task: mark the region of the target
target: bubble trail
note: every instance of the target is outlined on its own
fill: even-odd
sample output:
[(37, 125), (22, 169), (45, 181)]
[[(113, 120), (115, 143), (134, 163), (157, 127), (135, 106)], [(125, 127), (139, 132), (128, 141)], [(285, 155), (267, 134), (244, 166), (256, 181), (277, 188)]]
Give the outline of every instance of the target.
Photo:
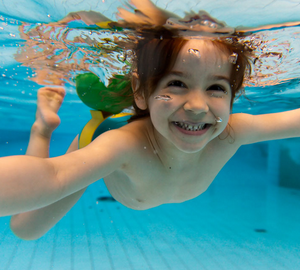
[(157, 95), (159, 96), (155, 96), (154, 99), (156, 100), (169, 101), (173, 99), (169, 96), (167, 95)]

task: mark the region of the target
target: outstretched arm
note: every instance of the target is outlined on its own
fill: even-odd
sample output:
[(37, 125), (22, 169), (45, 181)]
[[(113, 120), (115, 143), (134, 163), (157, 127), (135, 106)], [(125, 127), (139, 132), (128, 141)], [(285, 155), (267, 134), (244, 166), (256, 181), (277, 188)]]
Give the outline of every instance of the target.
[[(35, 210), (14, 215), (10, 221), (10, 227), (16, 236), (25, 240), (31, 240), (38, 239), (51, 229), (73, 206), (77, 202), (84, 192), (85, 188), (81, 190), (62, 199), (57, 202), (45, 207)], [(27, 154), (31, 155), (36, 156), (42, 155), (43, 157), (47, 156), (49, 144), (45, 140), (43, 144), (42, 141), (31, 137), (29, 144), (31, 144), (31, 148), (28, 148)], [(74, 151), (78, 149), (78, 137), (76, 137), (68, 149), (67, 153)]]
[(17, 156), (0, 158), (0, 169), (1, 173), (0, 182), (0, 216), (16, 214), (27, 211), (35, 210), (49, 205), (62, 199), (86, 187), (96, 181), (110, 174), (124, 165), (128, 163), (132, 154), (132, 139), (126, 132), (119, 130), (113, 130), (105, 133), (100, 136), (89, 145), (84, 148), (62, 156), (49, 159), (45, 159), (27, 156)]
[(294, 110), (278, 113), (258, 115), (240, 114), (232, 114), (230, 120), (230, 124), (233, 128), (234, 136), (238, 143), (242, 144), (249, 144), (264, 141), (273, 140), (296, 137), (300, 137), (300, 121), (297, 119), (300, 119), (300, 109)]

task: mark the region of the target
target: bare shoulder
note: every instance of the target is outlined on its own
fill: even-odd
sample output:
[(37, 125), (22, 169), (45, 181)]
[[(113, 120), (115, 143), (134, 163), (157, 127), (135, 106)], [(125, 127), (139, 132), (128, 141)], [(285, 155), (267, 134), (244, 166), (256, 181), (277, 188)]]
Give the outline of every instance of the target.
[(111, 153), (108, 155), (114, 155), (129, 161), (131, 156), (132, 158), (136, 152), (145, 141), (146, 137), (142, 130), (144, 125), (143, 121), (137, 121), (128, 124), (118, 129), (111, 130), (104, 133), (99, 136), (91, 143), (86, 147), (89, 151), (105, 153)]

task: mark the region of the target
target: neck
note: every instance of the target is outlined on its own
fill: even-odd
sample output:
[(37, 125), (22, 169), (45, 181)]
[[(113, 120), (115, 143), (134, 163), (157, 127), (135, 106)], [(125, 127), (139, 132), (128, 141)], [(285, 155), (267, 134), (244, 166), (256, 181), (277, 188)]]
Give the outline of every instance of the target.
[(191, 164), (198, 161), (202, 155), (203, 149), (200, 150), (195, 153), (186, 153), (182, 151), (164, 137), (158, 132), (156, 130), (152, 124), (149, 118), (147, 132), (148, 140), (153, 150), (157, 155), (165, 167), (170, 167), (171, 163), (172, 165), (176, 164), (176, 166), (186, 166), (187, 164)]

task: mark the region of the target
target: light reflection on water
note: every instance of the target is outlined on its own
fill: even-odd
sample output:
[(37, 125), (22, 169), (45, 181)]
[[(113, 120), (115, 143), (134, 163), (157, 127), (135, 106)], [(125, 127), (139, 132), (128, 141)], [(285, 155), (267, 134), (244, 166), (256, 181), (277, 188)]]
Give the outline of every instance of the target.
[[(114, 43), (115, 39), (127, 41), (127, 35), (123, 32), (104, 30), (99, 31), (85, 26), (79, 22), (67, 26), (46, 24), (43, 23), (60, 19), (70, 11), (75, 11), (74, 7), (70, 8), (71, 1), (65, 1), (54, 17), (50, 10), (46, 17), (40, 18), (41, 14), (34, 16), (30, 13), (16, 16), (16, 11), (12, 11), (8, 16), (0, 15), (0, 44), (1, 48), (0, 71), (0, 114), (5, 115), (10, 114), (10, 120), (21, 129), (25, 128), (24, 121), (30, 125), (35, 108), (35, 96), (40, 84), (66, 85), (68, 94), (66, 101), (61, 111), (62, 118), (65, 118), (64, 123), (73, 124), (74, 112), (86, 110), (77, 97), (74, 90), (74, 76), (79, 73), (92, 70), (105, 84), (113, 74), (120, 74), (128, 72), (129, 67), (125, 61), (128, 56)], [(298, 95), (300, 77), (299, 73), (300, 53), (300, 26), (258, 32), (245, 38), (245, 42), (249, 41), (257, 47), (257, 57), (254, 61), (252, 76), (246, 80), (246, 96), (252, 101), (250, 102), (244, 97), (237, 99), (232, 112), (247, 112), (255, 114), (259, 113), (280, 111), (299, 107), (300, 101)], [(84, 1), (96, 10), (102, 11), (107, 16), (114, 19), (115, 6), (108, 7), (108, 3), (104, 1), (96, 5), (94, 1)], [(170, 1), (170, 10), (176, 12), (176, 5), (181, 6), (175, 1)], [(198, 1), (190, 1), (187, 6), (199, 7)], [(269, 16), (269, 23), (275, 23), (273, 16)], [(8, 1), (3, 1), (2, 5), (7, 9)], [(44, 2), (45, 10), (51, 3)], [(162, 7), (165, 1), (158, 1)], [(65, 125), (67, 131), (70, 125)], [(73, 1), (75, 7), (78, 3)], [(233, 7), (232, 12), (236, 12)]]

